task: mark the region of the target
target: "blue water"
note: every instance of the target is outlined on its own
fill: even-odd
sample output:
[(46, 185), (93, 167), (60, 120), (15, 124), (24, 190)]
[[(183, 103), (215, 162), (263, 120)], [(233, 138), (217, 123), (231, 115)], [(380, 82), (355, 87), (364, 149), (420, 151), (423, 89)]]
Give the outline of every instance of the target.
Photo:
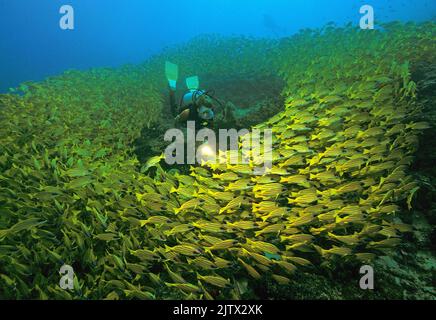
[[(339, 25), (351, 22), (357, 26), (360, 18), (359, 7), (364, 4), (373, 5), (377, 21), (401, 20), (406, 21), (420, 21), (434, 19), (436, 15), (436, 1), (430, 0), (297, 0), (117, 0), (0, 0), (0, 92), (4, 92), (24, 81), (37, 81), (51, 75), (58, 74), (68, 69), (85, 69), (93, 67), (108, 66), (113, 67), (127, 63), (138, 63), (167, 46), (186, 41), (197, 35), (207, 33), (217, 33), (227, 35), (238, 34), (260, 37), (280, 37), (292, 34), (303, 28), (320, 27), (331, 21)], [(75, 9), (75, 30), (61, 30), (59, 23), (61, 16), (59, 8), (67, 3)]]

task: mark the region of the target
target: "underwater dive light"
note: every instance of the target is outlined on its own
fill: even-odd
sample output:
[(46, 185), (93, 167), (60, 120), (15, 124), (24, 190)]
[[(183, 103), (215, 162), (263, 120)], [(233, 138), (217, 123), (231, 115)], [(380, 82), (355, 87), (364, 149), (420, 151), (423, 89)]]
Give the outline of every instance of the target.
[(214, 150), (211, 145), (208, 142), (204, 142), (197, 150), (197, 160), (201, 163), (202, 161), (206, 162), (208, 161), (215, 160), (216, 158), (216, 154)]

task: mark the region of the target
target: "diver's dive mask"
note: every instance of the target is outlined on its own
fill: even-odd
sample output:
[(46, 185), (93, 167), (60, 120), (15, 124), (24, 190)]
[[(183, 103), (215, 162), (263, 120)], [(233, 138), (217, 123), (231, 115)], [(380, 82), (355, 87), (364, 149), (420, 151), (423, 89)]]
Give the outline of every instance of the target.
[(198, 108), (198, 114), (201, 119), (206, 120), (210, 120), (214, 118), (214, 113), (212, 109), (203, 105)]

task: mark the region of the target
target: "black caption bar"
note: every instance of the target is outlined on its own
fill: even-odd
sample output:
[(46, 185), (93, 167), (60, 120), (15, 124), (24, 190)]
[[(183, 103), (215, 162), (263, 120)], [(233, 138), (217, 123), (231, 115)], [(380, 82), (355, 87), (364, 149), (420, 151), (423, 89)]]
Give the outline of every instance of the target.
[(38, 314), (45, 319), (52, 317), (59, 320), (59, 316), (68, 315), (69, 319), (81, 320), (95, 315), (97, 319), (114, 319), (123, 320), (131, 318), (138, 320), (183, 320), (188, 319), (192, 320), (215, 319), (253, 319), (258, 320), (269, 319), (280, 320), (297, 319), (298, 315), (304, 314), (311, 318), (332, 315), (340, 319), (343, 315), (347, 320), (354, 319), (355, 315), (360, 318), (373, 319), (376, 314), (378, 319), (383, 310), (392, 318), (395, 313), (416, 312), (414, 307), (421, 312), (427, 307), (434, 309), (436, 301), (309, 301), (268, 301), (264, 300), (254, 301), (114, 301), (4, 301), (0, 301), (0, 310), (7, 315), (9, 310), (17, 319), (22, 314), (28, 314), (35, 318)]
[(177, 319), (186, 317), (192, 319), (198, 318), (211, 319), (219, 319), (237, 317), (242, 320), (246, 316), (251, 319), (256, 318), (263, 319), (264, 313), (263, 303), (226, 302), (222, 303), (223, 302), (210, 303), (192, 302), (188, 303), (184, 302), (180, 302), (168, 307), (169, 319)]

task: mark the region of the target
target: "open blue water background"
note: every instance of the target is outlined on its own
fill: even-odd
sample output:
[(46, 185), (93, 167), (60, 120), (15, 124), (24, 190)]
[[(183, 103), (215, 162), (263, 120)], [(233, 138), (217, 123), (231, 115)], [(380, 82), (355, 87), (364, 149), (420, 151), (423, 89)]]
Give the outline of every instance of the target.
[[(361, 15), (358, 9), (366, 3), (374, 7), (376, 21), (419, 21), (435, 19), (436, 13), (436, 1), (430, 0), (287, 0), (103, 0), (0, 0), (0, 92), (4, 92), (24, 81), (37, 81), (51, 75), (59, 74), (68, 69), (84, 69), (103, 66), (115, 67), (127, 63), (138, 63), (167, 46), (187, 41), (199, 34), (216, 33), (227, 35), (243, 35), (259, 37), (281, 37), (292, 34), (303, 28), (311, 28), (320, 27), (331, 21), (339, 25), (350, 22), (358, 26)], [(71, 5), (75, 11), (75, 30), (63, 30), (58, 26), (61, 15), (58, 11), (62, 5)]]

